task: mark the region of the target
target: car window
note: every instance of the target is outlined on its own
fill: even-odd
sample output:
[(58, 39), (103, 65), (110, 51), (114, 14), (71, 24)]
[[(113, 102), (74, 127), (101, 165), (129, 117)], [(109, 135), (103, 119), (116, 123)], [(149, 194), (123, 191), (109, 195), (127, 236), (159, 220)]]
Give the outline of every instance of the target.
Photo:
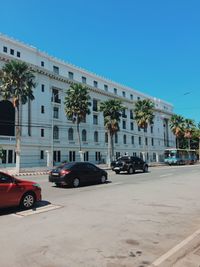
[(3, 173), (0, 173), (0, 184), (3, 183), (12, 183), (13, 181), (12, 177), (10, 177), (10, 176)]
[(93, 171), (97, 171), (97, 170), (96, 166), (93, 165), (88, 163), (87, 166), (88, 169)]

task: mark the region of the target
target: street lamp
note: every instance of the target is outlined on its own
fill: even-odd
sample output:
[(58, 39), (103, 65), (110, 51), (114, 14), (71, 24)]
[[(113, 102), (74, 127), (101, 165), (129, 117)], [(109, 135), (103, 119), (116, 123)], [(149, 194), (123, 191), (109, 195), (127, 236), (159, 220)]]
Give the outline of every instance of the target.
[(56, 97), (59, 95), (59, 92), (55, 93), (53, 93), (52, 96), (52, 114), (51, 123), (52, 121), (51, 130), (51, 157), (50, 164), (53, 168), (54, 164), (54, 105)]

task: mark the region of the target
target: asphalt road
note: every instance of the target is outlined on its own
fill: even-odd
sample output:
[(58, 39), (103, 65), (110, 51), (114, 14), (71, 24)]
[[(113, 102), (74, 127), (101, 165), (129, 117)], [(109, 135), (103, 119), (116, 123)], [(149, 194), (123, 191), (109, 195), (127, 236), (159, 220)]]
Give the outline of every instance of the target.
[(0, 218), (0, 238), (1, 242), (0, 251), (0, 266), (5, 267), (121, 267), (145, 267), (150, 265), (168, 251), (194, 232), (200, 228), (200, 204), (199, 199), (200, 177), (200, 165), (194, 166), (155, 167), (150, 169), (149, 173), (139, 173), (131, 175), (123, 174), (116, 175), (109, 170), (109, 182), (105, 184), (86, 186), (75, 189), (69, 188), (58, 188), (48, 182), (48, 176), (38, 176), (26, 177), (41, 184), (43, 195), (43, 202), (39, 204), (41, 207), (27, 213), (20, 212), (14, 208), (2, 212)]

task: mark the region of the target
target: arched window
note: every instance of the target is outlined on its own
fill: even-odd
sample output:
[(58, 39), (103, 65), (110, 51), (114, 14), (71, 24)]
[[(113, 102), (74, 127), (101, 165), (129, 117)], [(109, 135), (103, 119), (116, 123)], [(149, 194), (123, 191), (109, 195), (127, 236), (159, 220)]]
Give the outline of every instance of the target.
[(126, 135), (124, 135), (123, 138), (123, 143), (126, 144)]
[(73, 141), (74, 137), (73, 136), (73, 129), (71, 128), (69, 128), (68, 133), (68, 139), (69, 141)]
[(59, 139), (59, 128), (56, 126), (54, 126), (53, 131), (53, 139)]
[(94, 142), (98, 142), (98, 132), (96, 130), (94, 133)]
[(85, 129), (83, 129), (82, 132), (82, 141), (85, 142), (87, 141), (87, 133)]

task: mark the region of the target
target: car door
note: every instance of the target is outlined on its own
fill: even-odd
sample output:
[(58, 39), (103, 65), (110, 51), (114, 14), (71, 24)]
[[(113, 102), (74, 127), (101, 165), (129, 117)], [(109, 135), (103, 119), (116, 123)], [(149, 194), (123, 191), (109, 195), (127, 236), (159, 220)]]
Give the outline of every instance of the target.
[(18, 205), (21, 191), (21, 188), (14, 182), (14, 178), (6, 174), (2, 173), (0, 173), (0, 208), (12, 206)]
[(87, 163), (88, 177), (88, 181), (91, 183), (95, 183), (93, 182), (99, 181), (100, 177), (100, 173), (98, 168), (94, 165), (89, 163)]
[(133, 158), (134, 166), (135, 170), (140, 170), (141, 168), (141, 163), (139, 158), (135, 157)]

